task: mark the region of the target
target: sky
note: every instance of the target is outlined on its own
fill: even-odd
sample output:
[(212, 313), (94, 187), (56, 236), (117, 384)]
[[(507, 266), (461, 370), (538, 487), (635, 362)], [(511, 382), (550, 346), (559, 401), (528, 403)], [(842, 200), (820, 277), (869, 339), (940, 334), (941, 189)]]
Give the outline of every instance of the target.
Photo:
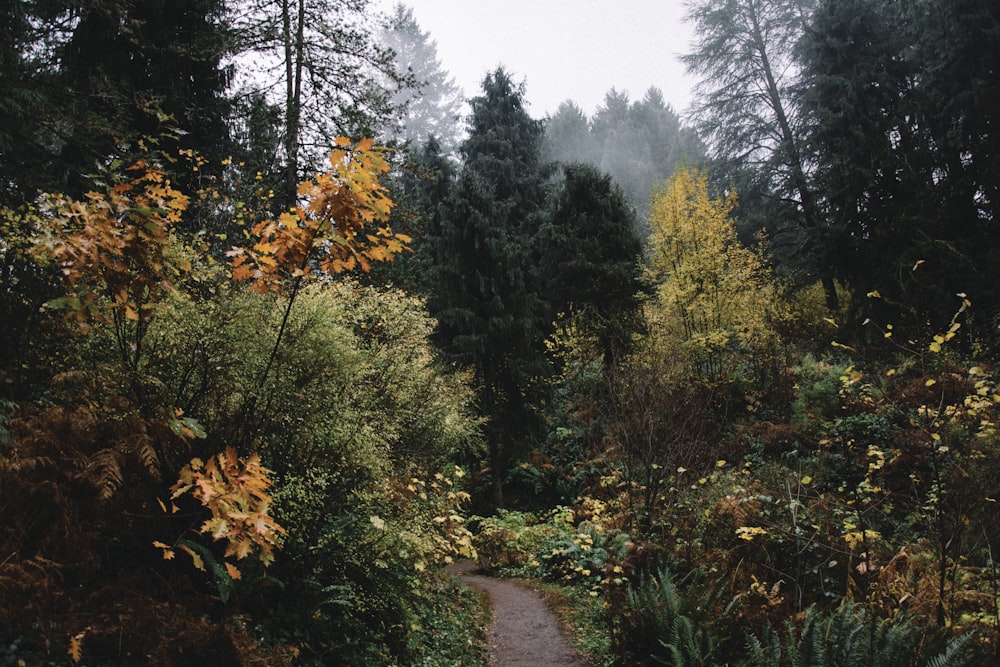
[[(478, 94), (485, 74), (503, 64), (514, 80), (525, 82), (528, 113), (538, 119), (554, 113), (561, 102), (571, 98), (589, 116), (601, 105), (607, 90), (627, 91), (631, 100), (640, 100), (651, 85), (660, 88), (666, 102), (682, 115), (690, 102), (693, 80), (687, 77), (677, 55), (688, 50), (691, 28), (683, 22), (684, 0), (403, 0), (412, 10), (417, 23), (436, 42), (439, 60), (468, 98)], [(376, 5), (388, 12), (395, 4), (395, 0), (378, 0)]]

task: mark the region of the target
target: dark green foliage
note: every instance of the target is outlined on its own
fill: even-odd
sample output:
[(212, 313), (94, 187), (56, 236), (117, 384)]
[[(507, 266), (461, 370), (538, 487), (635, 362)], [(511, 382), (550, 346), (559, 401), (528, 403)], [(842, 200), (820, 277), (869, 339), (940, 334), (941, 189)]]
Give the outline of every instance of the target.
[(485, 77), (482, 96), (473, 99), (469, 138), (460, 146), (465, 165), (443, 208), (439, 228), (427, 231), (424, 253), (431, 265), (427, 275), (430, 295), (428, 306), (440, 324), (436, 337), (443, 352), (451, 359), (474, 367), (480, 391), (480, 406), (487, 417), (495, 502), (502, 503), (501, 482), (505, 465), (515, 446), (531, 433), (527, 399), (531, 378), (545, 371), (541, 348), (547, 325), (535, 245), (547, 194), (546, 175), (539, 151), (543, 127), (523, 110), (523, 91), (502, 68)]
[(725, 617), (734, 611), (719, 604), (721, 587), (698, 581), (699, 573), (694, 573), (678, 585), (669, 569), (661, 567), (654, 576), (640, 578), (637, 584), (626, 587), (624, 606), (615, 638), (615, 647), (622, 665), (669, 665), (673, 667), (706, 667), (719, 664), (726, 656), (724, 652), (725, 637), (716, 633), (725, 632)]
[(400, 172), (391, 184), (392, 196), (397, 205), (393, 210), (391, 221), (393, 229), (413, 237), (412, 252), (403, 255), (390, 265), (375, 267), (371, 275), (374, 280), (386, 279), (402, 287), (418, 292), (428, 293), (432, 290), (435, 260), (433, 254), (442, 229), (442, 215), (445, 210), (444, 206), (456, 178), (457, 166), (455, 161), (442, 152), (442, 146), (436, 137), (431, 134), (423, 144), (411, 146)]
[(122, 144), (130, 144), (142, 137), (158, 135), (164, 125), (176, 127), (185, 133), (176, 145), (202, 152), (216, 165), (229, 151), (227, 120), (230, 109), (225, 94), (230, 76), (221, 64), (229, 49), (222, 18), (223, 6), (219, 0), (200, 0), (133, 2), (129, 0), (103, 0), (82, 8), (68, 7), (65, 14), (76, 17), (74, 28), (65, 43), (58, 50), (59, 64), (54, 83), (62, 89), (54, 101), (60, 105), (63, 127), (52, 128), (60, 139), (52, 142), (59, 147), (57, 159), (62, 169), (71, 164), (70, 177), (59, 187), (75, 193), (88, 186), (78, 178), (118, 150)]
[(811, 82), (802, 98), (811, 146), (817, 164), (817, 186), (823, 197), (829, 232), (822, 240), (840, 275), (860, 295), (877, 289), (887, 300), (858, 300), (870, 318), (902, 325), (947, 321), (949, 300), (956, 292), (969, 292), (990, 318), (997, 308), (994, 248), (998, 244), (994, 227), (997, 159), (995, 121), (997, 116), (995, 71), (1000, 40), (1000, 15), (991, 3), (904, 3), (884, 2), (822, 2), (800, 47), (804, 76)]
[(640, 265), (641, 242), (637, 236), (633, 213), (620, 189), (594, 167), (581, 164), (564, 165), (564, 179), (550, 220), (541, 228), (539, 244), (540, 259), (548, 268), (549, 279), (545, 292), (554, 316), (568, 315), (571, 309), (582, 330), (595, 336), (606, 364), (618, 358), (630, 347), (632, 334), (641, 326), (639, 319)]
[(969, 634), (947, 641), (942, 654), (933, 655), (936, 642), (909, 623), (905, 617), (894, 619), (879, 619), (861, 605), (845, 602), (840, 608), (825, 614), (812, 607), (806, 611), (801, 627), (787, 622), (783, 638), (773, 630), (768, 632), (764, 643), (755, 634), (748, 637), (749, 660), (746, 664), (750, 667), (908, 667), (919, 665), (930, 667), (955, 667), (974, 664), (965, 649), (971, 638)]
[(35, 172), (44, 164), (47, 152), (39, 121), (47, 111), (49, 101), (44, 87), (43, 72), (47, 65), (42, 58), (32, 57), (33, 35), (32, 21), (36, 19), (28, 2), (18, 0), (4, 2), (0, 8), (0, 153), (4, 158), (0, 163), (0, 206), (14, 206), (29, 198), (41, 177)]

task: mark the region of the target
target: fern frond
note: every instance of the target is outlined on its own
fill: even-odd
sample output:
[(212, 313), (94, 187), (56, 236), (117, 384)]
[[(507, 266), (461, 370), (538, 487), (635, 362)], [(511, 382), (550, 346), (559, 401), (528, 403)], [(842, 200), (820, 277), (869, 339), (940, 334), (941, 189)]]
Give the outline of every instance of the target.
[[(789, 649), (789, 655), (792, 667), (818, 667), (826, 665), (826, 654), (822, 634), (818, 626), (817, 613), (813, 607), (806, 611), (806, 620), (801, 633), (797, 642), (790, 642)], [(794, 637), (794, 628), (789, 626), (790, 637)]]
[(110, 500), (123, 485), (122, 454), (116, 449), (107, 448), (99, 451), (88, 457), (83, 476), (88, 482), (94, 486), (98, 493), (98, 498), (102, 501)]
[(1, 469), (5, 468), (10, 471), (19, 474), (26, 474), (38, 471), (55, 470), (57, 467), (55, 459), (49, 456), (40, 455), (23, 458), (19, 458), (6, 461), (0, 468)]
[(949, 641), (943, 653), (937, 656), (932, 657), (927, 663), (926, 667), (967, 667), (970, 663), (966, 650), (967, 646), (973, 638), (973, 633), (967, 633)]
[(160, 473), (160, 461), (155, 448), (152, 442), (148, 437), (143, 437), (137, 444), (137, 455), (140, 462), (149, 474), (157, 481), (161, 480)]
[(21, 606), (13, 602), (21, 596), (43, 594), (53, 588), (60, 578), (59, 571), (62, 565), (40, 556), (36, 556), (26, 560), (10, 559), (0, 564), (0, 597), (8, 603), (0, 606), (0, 622), (13, 622), (22, 611)]
[(751, 659), (749, 664), (755, 667), (781, 667), (782, 663), (782, 657), (781, 640), (779, 634), (772, 629), (769, 623), (766, 632), (767, 645), (765, 646), (756, 635), (750, 634), (747, 639), (747, 646)]

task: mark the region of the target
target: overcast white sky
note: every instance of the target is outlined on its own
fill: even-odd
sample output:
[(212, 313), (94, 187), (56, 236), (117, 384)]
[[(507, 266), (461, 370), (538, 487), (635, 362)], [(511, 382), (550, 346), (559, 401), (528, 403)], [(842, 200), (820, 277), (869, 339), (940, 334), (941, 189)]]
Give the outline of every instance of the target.
[[(483, 76), (502, 63), (517, 81), (525, 81), (529, 113), (538, 119), (554, 112), (562, 101), (572, 98), (589, 116), (602, 103), (605, 93), (613, 87), (629, 93), (630, 100), (639, 100), (650, 86), (657, 86), (676, 111), (682, 114), (690, 102), (692, 82), (686, 75), (677, 55), (688, 50), (690, 27), (682, 21), (684, 0), (411, 0), (403, 2), (412, 8), (416, 21), (436, 41), (441, 66), (450, 73), (469, 98), (478, 94)], [(395, 0), (376, 0), (376, 5), (389, 12), (395, 4)]]

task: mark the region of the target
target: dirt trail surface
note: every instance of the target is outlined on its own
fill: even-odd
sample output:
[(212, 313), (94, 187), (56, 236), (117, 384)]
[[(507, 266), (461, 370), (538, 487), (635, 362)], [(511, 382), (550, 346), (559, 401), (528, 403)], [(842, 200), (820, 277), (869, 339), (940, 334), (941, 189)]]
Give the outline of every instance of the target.
[(563, 635), (558, 617), (549, 609), (541, 595), (516, 582), (473, 574), (474, 564), (464, 563), (452, 569), (467, 585), (485, 592), (490, 600), (492, 618), (489, 630), (490, 642), (490, 667), (580, 667), (584, 664)]

